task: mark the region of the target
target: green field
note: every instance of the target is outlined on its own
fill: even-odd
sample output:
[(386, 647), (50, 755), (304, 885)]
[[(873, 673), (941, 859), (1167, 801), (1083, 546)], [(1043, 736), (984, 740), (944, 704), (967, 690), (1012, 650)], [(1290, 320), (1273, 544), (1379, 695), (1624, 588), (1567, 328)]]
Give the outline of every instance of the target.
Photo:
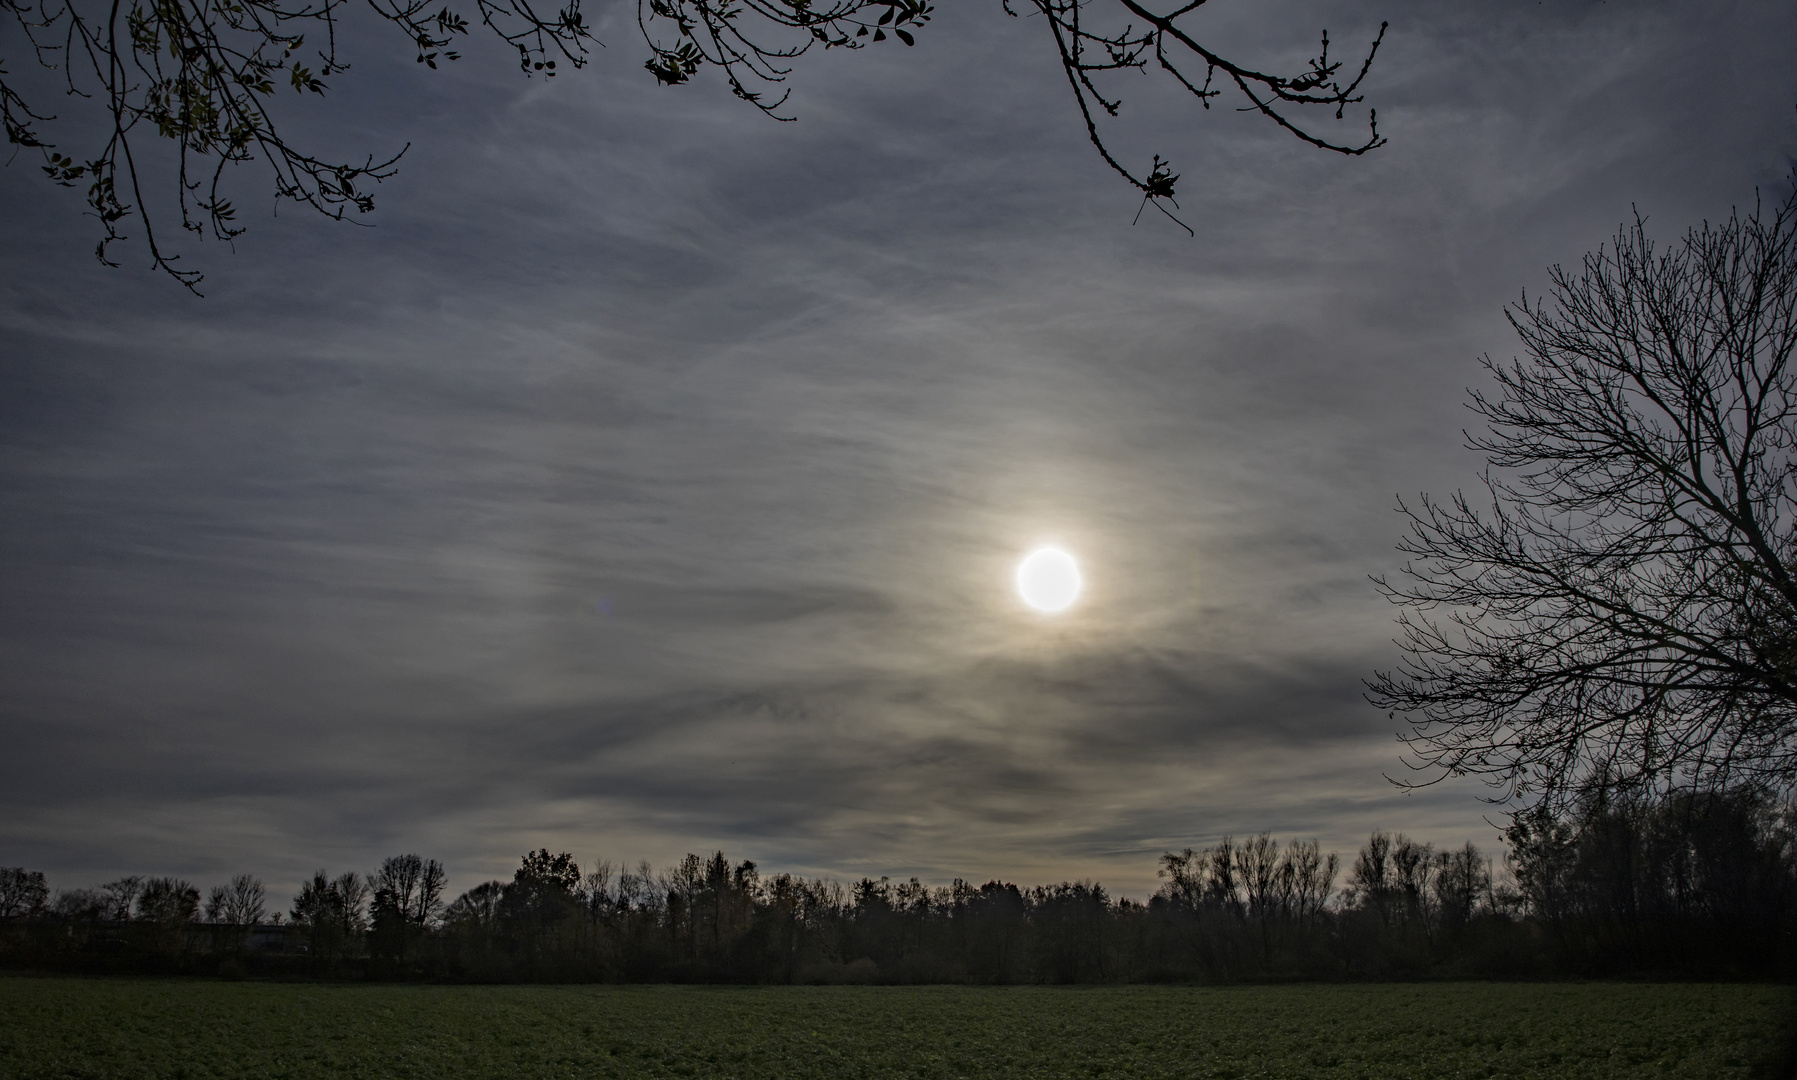
[(135, 980), (0, 978), (0, 1076), (46, 1080), (77, 1077), (433, 1078), (716, 1077), (840, 1080), (855, 1078), (1255, 1077), (1402, 1078), (1506, 1077), (1601, 1078), (1770, 1076), (1793, 1008), (1790, 990), (1762, 985), (1460, 984), (1044, 988), (886, 987), (500, 987), (282, 984)]

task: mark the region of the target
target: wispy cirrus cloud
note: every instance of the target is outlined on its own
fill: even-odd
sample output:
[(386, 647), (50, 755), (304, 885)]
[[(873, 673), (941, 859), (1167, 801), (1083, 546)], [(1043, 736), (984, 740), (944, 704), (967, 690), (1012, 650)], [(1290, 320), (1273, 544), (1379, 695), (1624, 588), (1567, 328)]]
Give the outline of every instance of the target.
[[(416, 140), (373, 231), (257, 216), (235, 255), (204, 246), (213, 295), (196, 303), (143, 272), (92, 267), (80, 217), (22, 169), (0, 171), (0, 200), (25, 207), (0, 254), (0, 742), (0, 863), (41, 866), (66, 885), (132, 871), (257, 872), (276, 885), (414, 848), (446, 860), (458, 887), (500, 873), (527, 847), (658, 862), (705, 847), (808, 873), (1103, 879), (1146, 892), (1158, 851), (1265, 828), (1346, 848), (1372, 826), (1491, 843), (1476, 786), (1399, 794), (1393, 723), (1361, 702), (1359, 678), (1391, 659), (1389, 613), (1364, 579), (1394, 565), (1392, 494), (1464, 485), (1478, 462), (1458, 447), (1474, 356), (1511, 348), (1501, 305), (1605, 239), (1633, 202), (1670, 230), (1779, 181), (1793, 143), (1784, 6), (1745, 3), (1724, 20), (1674, 9), (1399, 6), (1370, 91), (1393, 143), (1361, 160), (1319, 155), (1225, 109), (1195, 118), (1131, 84), (1125, 144), (1175, 155), (1193, 238), (1137, 209), (1090, 154), (1032, 25), (980, 8), (945, 13), (915, 50), (803, 70), (794, 126), (768, 123), (710, 87), (663, 91), (611, 57), (548, 86), (475, 61), (434, 81), (357, 60), (369, 97), (340, 113), (344, 137), (387, 138), (389, 115)], [(1032, 617), (1008, 594), (1008, 569), (1028, 545), (1051, 538), (1081, 554), (1092, 591), (1066, 619)], [(1362, 12), (1230, 10), (1218, 29), (1248, 49), (1297, 49)]]

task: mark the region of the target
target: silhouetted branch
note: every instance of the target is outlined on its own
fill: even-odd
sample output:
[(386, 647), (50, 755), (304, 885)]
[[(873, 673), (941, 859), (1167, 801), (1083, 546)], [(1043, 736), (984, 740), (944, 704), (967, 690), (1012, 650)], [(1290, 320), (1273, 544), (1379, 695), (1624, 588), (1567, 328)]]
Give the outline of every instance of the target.
[[(373, 211), (372, 187), (394, 175), (404, 151), (342, 160), (318, 156), (283, 137), (273, 107), (277, 94), (322, 95), (345, 66), (337, 57), (337, 32), (345, 0), (0, 0), (39, 69), (58, 72), (72, 103), (92, 98), (109, 112), (105, 141), (89, 155), (64, 154), (44, 133), (57, 117), (35, 110), (18, 75), (0, 64), (0, 113), (10, 144), (39, 151), (49, 180), (65, 187), (85, 183), (88, 208), (104, 232), (95, 253), (107, 266), (129, 220), (138, 220), (153, 265), (196, 292), (202, 275), (178, 268), (133, 146), (147, 132), (176, 144), (174, 213), (183, 231), (228, 242), (244, 230), (222, 188), (227, 167), (260, 161), (270, 170), (274, 194), (339, 220)], [(1208, 109), (1219, 73), (1249, 100), (1247, 106), (1314, 147), (1358, 155), (1383, 143), (1370, 110), (1368, 137), (1359, 143), (1334, 142), (1294, 119), (1300, 109), (1329, 108), (1339, 120), (1354, 103), (1384, 34), (1384, 25), (1351, 80), (1343, 82), (1344, 63), (1331, 57), (1326, 33), (1318, 56), (1296, 75), (1273, 75), (1235, 63), (1205, 48), (1184, 24), (1202, 0), (1157, 15), (1134, 0), (1101, 0), (1132, 20), (1120, 29), (1093, 29), (1087, 18), (1092, 0), (1030, 0), (1047, 22), (1091, 141), (1104, 161), (1179, 225), (1163, 203), (1172, 203), (1177, 177), (1158, 155), (1145, 175), (1132, 174), (1107, 147), (1096, 112), (1115, 117), (1121, 103), (1100, 93), (1094, 75), (1146, 66), (1148, 57)], [(815, 47), (856, 50), (891, 38), (912, 46), (935, 9), (922, 0), (638, 0), (637, 23), (651, 54), (644, 67), (664, 85), (687, 83), (707, 64), (718, 69), (735, 95), (782, 121), (791, 63)], [(558, 64), (579, 68), (594, 41), (577, 0), (544, 12), (527, 0), (475, 0), (472, 18), (434, 0), (368, 0), (369, 9), (402, 32), (420, 63), (433, 69), (460, 56), (451, 46), (477, 21), (517, 53), (525, 74), (555, 76)], [(308, 52), (307, 35), (324, 39)]]

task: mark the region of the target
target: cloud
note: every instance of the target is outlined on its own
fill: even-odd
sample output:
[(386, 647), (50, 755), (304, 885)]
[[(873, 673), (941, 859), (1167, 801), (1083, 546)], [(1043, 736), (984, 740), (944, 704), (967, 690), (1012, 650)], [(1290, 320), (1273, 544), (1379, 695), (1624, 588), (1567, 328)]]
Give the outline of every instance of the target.
[[(201, 244), (212, 295), (194, 302), (143, 271), (92, 267), (86, 222), (21, 167), (0, 172), (0, 200), (30, 208), (0, 253), (0, 737), (10, 749), (0, 808), (0, 863), (43, 866), (63, 885), (133, 872), (260, 873), (279, 888), (318, 867), (363, 868), (400, 849), (444, 858), (462, 888), (541, 845), (626, 860), (721, 847), (778, 871), (1044, 880), (1093, 875), (1145, 892), (1158, 851), (1269, 828), (1347, 849), (1374, 826), (1450, 841), (1493, 839), (1475, 786), (1397, 794), (1393, 724), (1360, 701), (1360, 678), (1391, 660), (1389, 612), (1365, 580), (1394, 566), (1392, 495), (1464, 485), (1479, 463), (1458, 447), (1476, 355), (1511, 349), (1501, 306), (1604, 239), (1634, 201), (1671, 229), (1745, 198), (1791, 150), (1788, 9), (1764, 3), (1719, 20), (1673, 9), (1398, 6), (1369, 91), (1393, 144), (1361, 160), (1317, 154), (1224, 107), (1199, 115), (1130, 78), (1121, 146), (1174, 154), (1195, 239), (1146, 215), (1088, 148), (1036, 27), (980, 6), (943, 13), (914, 51), (826, 57), (799, 72), (798, 124), (766, 122), (709, 84), (666, 91), (606, 52), (589, 72), (527, 82), (477, 56), (437, 79), (360, 56), (315, 132), (385, 146), (394, 116), (416, 142), (371, 231), (257, 212), (235, 254)], [(1010, 565), (1043, 539), (1078, 551), (1092, 591), (1064, 620), (1033, 617), (1008, 593)], [(1229, 9), (1216, 31), (1256, 55), (1295, 55), (1340, 12), (1303, 5), (1281, 14)]]

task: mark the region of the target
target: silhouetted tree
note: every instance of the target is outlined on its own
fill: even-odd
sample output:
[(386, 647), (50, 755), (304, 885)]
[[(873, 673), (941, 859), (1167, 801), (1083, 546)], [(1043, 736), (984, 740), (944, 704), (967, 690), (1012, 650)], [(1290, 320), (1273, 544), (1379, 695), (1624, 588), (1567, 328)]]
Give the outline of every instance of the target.
[(262, 883), (251, 875), (239, 874), (226, 885), (213, 886), (205, 906), (205, 920), (212, 925), (212, 947), (215, 952), (237, 952), (246, 946), (249, 929), (265, 917), (266, 892)]
[(108, 904), (107, 918), (114, 921), (123, 922), (132, 918), (137, 899), (144, 887), (144, 879), (140, 876), (132, 875), (104, 884), (100, 888), (107, 898)]
[(304, 930), (308, 955), (314, 967), (322, 971), (331, 971), (356, 952), (368, 925), (365, 908), (370, 892), (369, 884), (353, 871), (331, 879), (320, 869), (309, 882), (304, 883), (289, 912), (293, 925)]
[(136, 901), (134, 918), (146, 922), (172, 926), (185, 924), (198, 920), (200, 904), (199, 890), (186, 880), (170, 877), (152, 877), (145, 881)]
[(425, 860), (414, 854), (387, 858), (372, 879), (373, 897), (370, 909), (370, 948), (375, 954), (404, 968), (411, 961), (417, 959), (417, 948), (443, 907), (442, 894), (446, 878), (442, 865), (436, 860)]
[(1550, 929), (1560, 965), (1580, 974), (1675, 970), (1734, 974), (1786, 970), (1792, 958), (1785, 943), (1797, 928), (1797, 837), (1789, 814), (1763, 791), (1748, 790), (1681, 792), (1654, 799), (1635, 793), (1593, 792), (1563, 819), (1551, 820), (1540, 809), (1519, 815), (1509, 829), (1513, 871), (1531, 912)]
[(1471, 407), (1490, 427), (1468, 443), (1489, 458), (1479, 507), (1467, 494), (1405, 506), (1412, 532), (1400, 548), (1413, 559), (1399, 578), (1378, 580), (1384, 595), (1401, 606), (1403, 665), (1370, 681), (1370, 700), (1412, 726), (1404, 739), (1425, 784), (1450, 775), (1482, 775), (1505, 797), (1528, 796), (1560, 809), (1594, 788), (1722, 788), (1742, 781), (1786, 785), (1797, 779), (1797, 375), (1797, 197), (1796, 193), (1776, 208), (1693, 229), (1668, 250), (1656, 250), (1639, 217), (1575, 271), (1553, 268), (1549, 296), (1507, 310), (1526, 355), (1507, 364), (1482, 361), (1498, 386), (1495, 396), (1474, 391)]
[(1313, 839), (1308, 841), (1293, 840), (1289, 843), (1285, 857), (1290, 868), (1292, 914), (1302, 924), (1309, 924), (1317, 920), (1326, 910), (1339, 868), (1339, 859), (1335, 853), (1324, 855), (1321, 851), (1319, 842)]
[(1111, 915), (1109, 897), (1101, 885), (1087, 881), (1040, 887), (1031, 891), (1029, 903), (1036, 942), (1038, 974), (1045, 981), (1065, 983), (1104, 981), (1108, 979), (1105, 933)]
[(228, 884), (214, 887), (209, 894), (205, 915), (208, 922), (239, 926), (248, 926), (261, 922), (266, 914), (266, 892), (262, 883), (252, 875), (242, 874), (233, 877)]
[(28, 871), (21, 867), (0, 867), (0, 918), (24, 917), (38, 914), (45, 906), (49, 893), (44, 873), (40, 871)]
[[(571, 853), (551, 854), (544, 849), (525, 854), (512, 882), (503, 887), (497, 906), (497, 916), (510, 948), (527, 977), (539, 978), (549, 973), (561, 958), (569, 957), (576, 951), (574, 933), (586, 908), (579, 895), (582, 875)], [(486, 896), (471, 899), (477, 907), (485, 904)]]
[(1458, 850), (1437, 852), (1432, 882), (1438, 915), (1444, 925), (1451, 928), (1461, 926), (1470, 920), (1476, 907), (1488, 893), (1490, 886), (1489, 873), (1477, 848), (1469, 842)]
[[(261, 162), (272, 172), (274, 194), (337, 219), (373, 210), (372, 187), (393, 175), (403, 152), (347, 159), (321, 156), (286, 137), (280, 95), (320, 95), (348, 67), (336, 51), (344, 14), (342, 0), (236, 0), (223, 6), (202, 0), (135, 0), (107, 5), (91, 0), (0, 0), (0, 9), (28, 49), (24, 67), (0, 71), (0, 112), (10, 144), (37, 150), (52, 183), (82, 188), (103, 233), (95, 254), (112, 266), (111, 246), (135, 217), (153, 264), (193, 289), (201, 274), (180, 268), (168, 245), (171, 221), (188, 233), (228, 240), (244, 231), (223, 183), (228, 166)], [(1229, 86), (1256, 112), (1309, 144), (1358, 155), (1381, 144), (1373, 114), (1364, 140), (1333, 140), (1302, 113), (1339, 119), (1355, 103), (1385, 27), (1356, 66), (1331, 56), (1326, 32), (1318, 55), (1289, 76), (1261, 71), (1210, 50), (1192, 25), (1199, 2), (1154, 11), (1136, 0), (1029, 0), (1027, 11), (1051, 34), (1091, 140), (1108, 165), (1155, 203), (1172, 200), (1178, 178), (1158, 155), (1148, 168), (1126, 168), (1103, 140), (1100, 119), (1118, 114), (1119, 101), (1100, 92), (1095, 78), (1114, 71), (1160, 71), (1206, 108)], [(737, 97), (779, 118), (787, 95), (769, 96), (790, 72), (792, 62), (812, 48), (856, 50), (892, 37), (910, 46), (934, 10), (925, 0), (638, 0), (637, 20), (649, 53), (647, 71), (664, 85), (684, 84), (707, 65), (719, 70)], [(460, 57), (453, 45), (478, 21), (516, 52), (525, 74), (546, 76), (585, 64), (593, 38), (579, 0), (543, 12), (524, 0), (477, 0), (473, 12), (412, 0), (370, 0), (369, 6), (430, 69)], [(65, 91), (68, 106), (90, 99), (97, 105), (82, 151), (59, 151), (43, 99)], [(151, 132), (173, 144), (165, 149), (144, 144)], [(174, 175), (150, 175), (166, 159)], [(176, 194), (163, 209), (163, 183)]]
[(1413, 925), (1427, 927), (1431, 912), (1429, 905), (1433, 848), (1431, 844), (1413, 841), (1399, 833), (1391, 849), (1392, 880), (1400, 902), (1403, 920)]
[(197, 888), (185, 880), (171, 877), (152, 877), (145, 880), (136, 898), (133, 920), (137, 925), (136, 939), (139, 946), (151, 955), (166, 961), (174, 960), (185, 955), (188, 949), (187, 929), (200, 918), (200, 894)]
[(962, 949), (969, 975), (975, 982), (1002, 984), (1023, 981), (1028, 908), (1021, 890), (1014, 884), (993, 880), (976, 889), (958, 880), (952, 888), (957, 911), (957, 923), (964, 931)]
[(64, 922), (75, 923), (96, 923), (107, 919), (111, 906), (109, 897), (99, 890), (79, 889), (59, 889), (47, 908), (48, 912)]
[(1389, 923), (1393, 916), (1392, 906), (1396, 887), (1390, 862), (1391, 839), (1384, 831), (1375, 830), (1359, 852), (1349, 875), (1347, 896), (1349, 903), (1356, 907), (1376, 913), (1382, 923)]
[(1326, 974), (1330, 963), (1328, 913), (1340, 862), (1335, 854), (1324, 855), (1316, 841), (1290, 841), (1282, 847), (1274, 837), (1264, 833), (1239, 842), (1228, 836), (1209, 849), (1165, 853), (1160, 859), (1161, 888), (1139, 912), (1119, 905), (1114, 917), (1142, 925), (1141, 948), (1157, 954), (1142, 970), (1153, 978), (1238, 978)]

